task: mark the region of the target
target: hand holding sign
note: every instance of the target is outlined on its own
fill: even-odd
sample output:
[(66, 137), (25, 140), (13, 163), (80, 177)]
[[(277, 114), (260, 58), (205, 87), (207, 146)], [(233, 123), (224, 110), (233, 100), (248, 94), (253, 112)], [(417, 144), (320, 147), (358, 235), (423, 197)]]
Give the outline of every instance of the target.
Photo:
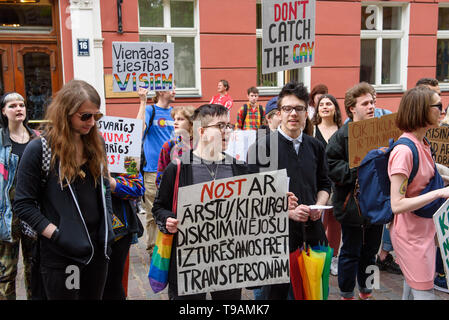
[(170, 218), (169, 216), (166, 221), (166, 229), (172, 234), (177, 232), (178, 230), (178, 220), (174, 218)]

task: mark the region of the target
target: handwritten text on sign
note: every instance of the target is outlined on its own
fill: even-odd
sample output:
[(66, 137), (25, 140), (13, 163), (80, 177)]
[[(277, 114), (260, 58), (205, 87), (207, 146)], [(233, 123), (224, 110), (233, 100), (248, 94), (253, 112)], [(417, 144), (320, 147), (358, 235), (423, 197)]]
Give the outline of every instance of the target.
[(113, 92), (125, 92), (136, 91), (141, 87), (149, 90), (160, 91), (167, 91), (173, 89), (174, 73), (174, 43), (132, 42), (112, 42), (112, 49), (113, 79)]
[(396, 113), (385, 115), (379, 118), (375, 118), (354, 122), (350, 122), (348, 127), (349, 151), (349, 163), (350, 168), (358, 167), (363, 159), (369, 151), (382, 147), (389, 147), (389, 139), (393, 138), (396, 141), (402, 133), (395, 125)]
[(258, 285), (289, 282), (288, 216), (287, 175), (285, 170), (240, 176), (208, 182), (180, 188), (178, 198), (178, 227), (177, 250), (178, 294), (183, 295), (239, 288)]
[(315, 0), (304, 0), (300, 1), (288, 0), (263, 0), (262, 5), (262, 17), (263, 33), (262, 42), (263, 46), (262, 51), (262, 74), (314, 65), (315, 39)]
[[(433, 218), (437, 233), (438, 240), (441, 254), (445, 272), (447, 276), (449, 273), (449, 198), (439, 209), (434, 215)], [(446, 277), (446, 281), (448, 281), (449, 277)]]
[(100, 131), (105, 141), (106, 152), (108, 159), (108, 167), (110, 172), (119, 173), (124, 173), (130, 170), (129, 166), (139, 168), (141, 152), (142, 120), (128, 118), (124, 118), (105, 116), (100, 119), (97, 124)]
[(426, 136), (431, 144), (432, 149), (435, 154), (435, 161), (438, 163), (449, 167), (449, 127), (440, 127), (438, 128), (431, 129), (427, 131)]

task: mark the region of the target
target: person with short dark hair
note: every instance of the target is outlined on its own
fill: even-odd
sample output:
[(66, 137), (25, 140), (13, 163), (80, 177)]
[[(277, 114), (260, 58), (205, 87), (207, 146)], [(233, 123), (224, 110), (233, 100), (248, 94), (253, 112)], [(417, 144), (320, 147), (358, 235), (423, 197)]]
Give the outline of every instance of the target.
[(240, 109), (237, 115), (237, 128), (243, 130), (258, 130), (263, 123), (265, 115), (265, 112), (262, 105), (258, 103), (259, 94), (259, 90), (255, 87), (251, 87), (247, 89), (248, 97), (248, 102), (243, 105)]
[[(357, 280), (360, 299), (370, 299), (372, 290), (367, 287), (366, 281), (369, 275), (367, 267), (375, 264), (375, 258), (380, 246), (382, 234), (382, 225), (372, 225), (360, 214), (354, 193), (357, 177), (357, 168), (349, 168), (348, 129), (349, 123), (345, 123), (331, 138), (326, 148), (329, 165), (329, 176), (336, 186), (334, 190), (332, 201), (334, 208), (334, 215), (341, 224), (342, 234), (342, 243), (338, 259), (338, 283), (342, 300), (354, 300), (354, 290)], [(345, 109), (351, 120), (355, 122), (374, 118), (374, 99), (370, 85), (365, 82), (362, 82), (349, 89), (345, 95)]]
[(422, 78), (417, 81), (416, 86), (426, 86), (435, 91), (440, 95), (441, 93), (440, 86), (439, 88), (439, 83), (437, 79), (433, 78), (425, 77), (427, 78)]
[[(248, 157), (248, 163), (251, 172), (261, 172), (269, 170), (279, 170), (286, 169), (289, 180), (289, 191), (294, 194), (300, 204), (296, 206), (294, 210), (289, 210), (289, 251), (293, 252), (302, 247), (304, 242), (312, 246), (320, 243), (327, 245), (326, 235), (321, 220), (321, 210), (311, 209), (310, 205), (326, 205), (331, 189), (331, 183), (328, 177), (328, 166), (324, 146), (316, 139), (303, 133), (306, 125), (309, 94), (303, 83), (291, 82), (284, 86), (279, 95), (277, 103), (278, 111), (281, 118), (281, 123), (278, 129), (272, 133), (261, 138), (249, 148)], [(268, 300), (286, 300), (292, 287), (288, 284), (269, 285)], [(263, 160), (259, 155), (267, 155), (268, 163)], [(271, 147), (272, 143), (278, 148)]]
[(211, 98), (210, 102), (208, 103), (213, 104), (219, 104), (224, 106), (229, 110), (232, 108), (233, 104), (233, 100), (229, 94), (228, 91), (230, 90), (230, 86), (228, 81), (223, 79), (218, 82), (217, 88), (218, 94)]
[[(436, 231), (433, 219), (420, 216), (414, 213), (426, 205), (440, 198), (448, 199), (449, 195), (449, 187), (443, 187), (443, 183), (434, 183), (434, 178), (437, 174), (430, 146), (427, 139), (425, 138), (427, 130), (438, 127), (441, 103), (441, 98), (436, 92), (424, 86), (418, 86), (407, 91), (401, 99), (396, 120), (397, 127), (404, 132), (401, 136), (410, 139), (416, 146), (419, 157), (419, 168), (413, 181), (408, 185), (408, 180), (413, 167), (413, 154), (409, 147), (402, 145), (394, 147), (390, 155), (388, 167), (388, 173), (391, 184), (391, 207), (394, 217), (390, 227), (391, 238), (398, 262), (404, 275), (403, 300), (431, 300), (435, 298), (433, 290), (434, 282), (436, 253), (434, 240)], [(430, 185), (432, 186), (427, 193), (422, 193), (425, 187)]]

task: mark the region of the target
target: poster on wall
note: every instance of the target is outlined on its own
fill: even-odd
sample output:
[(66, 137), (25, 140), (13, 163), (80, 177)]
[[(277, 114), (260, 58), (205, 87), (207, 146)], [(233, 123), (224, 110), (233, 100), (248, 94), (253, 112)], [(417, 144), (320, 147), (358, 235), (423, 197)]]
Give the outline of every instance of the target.
[(97, 123), (99, 129), (105, 141), (105, 145), (108, 161), (108, 168), (111, 173), (121, 173), (136, 174), (140, 165), (142, 133), (142, 120), (138, 119), (103, 116)]
[(300, 1), (286, 0), (262, 0), (262, 73), (265, 74), (280, 71), (300, 68), (314, 65), (316, 43), (315, 40), (315, 0)]
[(288, 190), (287, 174), (285, 169), (281, 170), (240, 176), (207, 182), (179, 188), (177, 211), (178, 226), (176, 251), (177, 261), (178, 295), (184, 295), (279, 283), (289, 283), (288, 199), (286, 194)]
[(172, 90), (174, 85), (174, 43), (154, 42), (112, 42), (113, 92), (137, 92), (140, 87), (153, 91), (165, 91)]

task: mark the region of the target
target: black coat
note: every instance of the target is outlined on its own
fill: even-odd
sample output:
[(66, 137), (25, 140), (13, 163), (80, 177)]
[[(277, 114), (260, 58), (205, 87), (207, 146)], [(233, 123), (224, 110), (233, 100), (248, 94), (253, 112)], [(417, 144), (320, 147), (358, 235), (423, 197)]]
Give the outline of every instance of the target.
[[(248, 154), (248, 160), (250, 172), (259, 172), (286, 169), (287, 175), (290, 179), (289, 186), (289, 191), (294, 193), (299, 200), (298, 204), (312, 205), (316, 203), (318, 191), (327, 191), (330, 195), (331, 187), (331, 182), (328, 177), (328, 166), (324, 148), (322, 144), (316, 139), (304, 134), (297, 155), (294, 149), (292, 142), (288, 140), (277, 131), (263, 137), (250, 147)], [(306, 224), (289, 219), (289, 248), (291, 253), (302, 246), (304, 241), (313, 246), (319, 243), (327, 244), (327, 240), (325, 234), (323, 226), (320, 220), (314, 221), (309, 220)], [(305, 238), (303, 233), (305, 227)]]
[[(112, 227), (112, 211), (110, 187), (108, 179), (100, 178), (98, 182), (100, 188), (96, 188), (97, 192), (96, 196), (104, 213), (98, 231), (98, 239), (91, 239), (83, 218), (77, 207), (77, 201), (72, 187), (68, 184), (61, 187), (56, 169), (49, 170), (45, 184), (42, 183), (43, 174), (42, 165), (42, 142), (40, 138), (30, 142), (26, 147), (19, 166), (15, 198), (13, 208), (18, 217), (26, 222), (40, 235), (51, 222), (59, 228), (59, 235), (54, 242), (45, 237), (41, 237), (41, 264), (51, 267), (62, 267), (62, 261), (68, 262), (72, 261), (79, 264), (88, 264), (92, 258), (94, 251), (94, 242), (98, 244), (98, 250), (102, 250), (107, 259), (110, 252), (110, 244), (114, 238)], [(57, 162), (55, 167), (60, 168)]]

